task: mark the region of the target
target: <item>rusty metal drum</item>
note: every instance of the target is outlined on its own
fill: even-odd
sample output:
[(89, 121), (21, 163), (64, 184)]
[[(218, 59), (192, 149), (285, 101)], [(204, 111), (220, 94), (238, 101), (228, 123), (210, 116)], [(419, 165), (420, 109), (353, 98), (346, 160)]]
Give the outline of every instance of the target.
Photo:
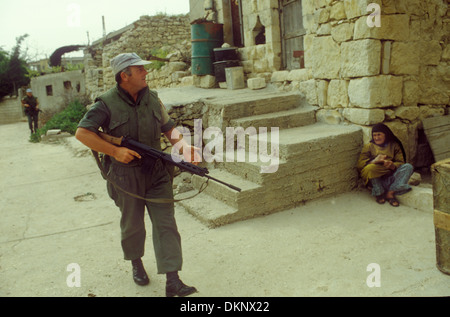
[(436, 240), (436, 254), (437, 268), (442, 272), (446, 274), (450, 274), (450, 159), (445, 159), (432, 165), (433, 200), (434, 210), (435, 240)]
[(223, 24), (208, 22), (201, 22), (203, 23), (192, 24), (191, 27), (192, 57), (192, 75), (214, 75), (214, 70), (213, 66), (214, 60), (214, 48), (220, 47), (223, 43)]

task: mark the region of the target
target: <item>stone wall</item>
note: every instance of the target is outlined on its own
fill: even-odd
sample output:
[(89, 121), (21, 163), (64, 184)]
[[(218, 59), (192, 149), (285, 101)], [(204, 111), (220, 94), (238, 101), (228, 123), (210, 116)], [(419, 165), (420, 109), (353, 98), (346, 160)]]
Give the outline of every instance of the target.
[[(281, 63), (281, 59), (280, 18), (278, 11), (278, 1), (270, 0), (265, 0), (253, 1), (242, 1), (243, 21), (243, 30), (245, 47), (238, 49), (247, 78), (262, 77), (268, 81), (271, 77), (272, 72), (277, 71), (282, 67)], [(256, 39), (256, 32), (264, 26), (265, 34), (265, 43), (259, 45)]]
[[(408, 161), (415, 163), (417, 159), (418, 137), (419, 131), (422, 127), (421, 119), (448, 114), (450, 101), (450, 14), (446, 0), (342, 0), (338, 1), (326, 0), (303, 0), (302, 4), (304, 25), (307, 31), (304, 41), (305, 51), (305, 68), (291, 71), (277, 71), (272, 74), (271, 81), (283, 90), (300, 90), (312, 105), (318, 105), (320, 109), (317, 114), (317, 119), (331, 123), (349, 123), (361, 125), (365, 133), (365, 142), (369, 140), (370, 131), (373, 124), (384, 122), (397, 134), (407, 149)], [(381, 6), (381, 27), (369, 27), (367, 7), (371, 2)], [(375, 17), (369, 17), (372, 22)]]
[[(173, 62), (177, 62), (177, 65), (170, 65), (162, 70), (160, 75), (158, 71), (149, 73), (149, 83), (153, 88), (160, 87), (170, 87), (174, 83), (180, 83), (183, 76), (179, 72), (176, 76), (172, 76), (174, 71), (186, 71), (189, 69), (190, 43), (190, 23), (188, 14), (181, 16), (143, 16), (138, 20), (121, 30), (109, 34), (106, 38), (94, 42), (92, 46), (85, 50), (86, 86), (89, 96), (93, 99), (97, 96), (115, 85), (114, 77), (110, 65), (110, 60), (115, 56), (121, 53), (130, 52), (134, 52), (144, 59), (148, 59), (154, 50), (162, 49), (172, 54), (166, 57)], [(181, 68), (180, 63), (185, 63)]]

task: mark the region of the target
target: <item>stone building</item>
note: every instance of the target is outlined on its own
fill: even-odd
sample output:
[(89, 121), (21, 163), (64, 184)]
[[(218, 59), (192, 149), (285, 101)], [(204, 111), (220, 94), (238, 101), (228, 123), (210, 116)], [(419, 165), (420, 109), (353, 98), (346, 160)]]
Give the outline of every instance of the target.
[[(154, 50), (162, 50), (168, 53), (174, 50), (182, 51), (190, 49), (190, 22), (188, 16), (172, 16), (158, 15), (156, 16), (141, 16), (140, 19), (125, 27), (117, 31), (109, 33), (107, 36), (96, 41), (84, 51), (85, 57), (84, 61), (86, 76), (86, 87), (88, 96), (92, 99), (115, 85), (114, 77), (110, 65), (110, 60), (119, 53), (134, 52), (145, 59), (149, 59)], [(178, 83), (183, 76), (190, 75), (187, 71), (189, 67), (188, 63), (182, 64), (178, 62), (173, 64), (165, 65), (165, 71), (161, 72), (151, 72), (149, 76), (149, 84), (151, 88), (160, 87), (170, 87), (172, 82)], [(174, 72), (184, 72), (182, 74)]]
[(419, 135), (422, 128), (421, 120), (431, 116), (448, 115), (450, 102), (450, 13), (447, 0), (255, 0), (241, 1), (217, 0), (211, 1), (191, 0), (191, 20), (203, 17), (224, 24), (224, 41), (238, 48), (246, 78), (264, 78), (267, 83), (271, 83), (286, 91), (298, 91), (304, 94), (310, 104), (320, 107), (316, 114), (318, 120), (336, 124), (354, 124), (362, 126), (367, 143), (372, 124), (384, 122), (397, 134), (408, 149), (408, 162), (420, 161), (417, 151)]
[(303, 93), (310, 105), (318, 106), (317, 120), (333, 124), (356, 124), (363, 128), (365, 142), (369, 140), (370, 129), (373, 124), (384, 122), (399, 136), (407, 149), (408, 161), (421, 166), (420, 142), (423, 138), (422, 120), (429, 117), (448, 115), (450, 100), (450, 13), (447, 0), (238, 0), (190, 0), (190, 14), (185, 16), (144, 16), (130, 25), (94, 42), (85, 52), (85, 68), (86, 90), (89, 97), (94, 98), (115, 84), (109, 64), (110, 59), (118, 53), (136, 51), (142, 58), (148, 58), (154, 49), (166, 48), (167, 52), (178, 51), (178, 56), (166, 56), (169, 61), (160, 70), (151, 70), (147, 80), (151, 88), (174, 87), (195, 82), (190, 74), (190, 62), (187, 57), (190, 53), (190, 23), (196, 20), (204, 19), (223, 24), (224, 42), (238, 48), (239, 57), (249, 84), (255, 80), (278, 87), (282, 91)]
[(75, 70), (77, 71), (72, 71), (49, 74), (32, 78), (30, 85), (34, 95), (39, 99), (40, 107), (43, 110), (59, 111), (67, 102), (67, 100), (71, 100), (75, 98), (84, 96), (86, 92), (85, 87), (85, 76), (81, 70)]

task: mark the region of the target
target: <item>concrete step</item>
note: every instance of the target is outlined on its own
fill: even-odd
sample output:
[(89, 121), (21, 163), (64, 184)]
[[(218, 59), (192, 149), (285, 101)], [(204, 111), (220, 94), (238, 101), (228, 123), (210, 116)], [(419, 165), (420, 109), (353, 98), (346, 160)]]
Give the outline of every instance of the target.
[[(207, 216), (200, 216), (203, 220), (208, 219), (209, 226), (215, 226), (287, 209), (317, 198), (349, 191), (357, 185), (357, 177), (356, 164), (362, 143), (362, 132), (359, 127), (349, 126), (331, 126), (323, 124), (315, 124), (310, 126), (285, 130), (281, 130), (279, 139), (277, 143), (280, 153), (284, 153), (284, 157), (279, 163), (276, 173), (261, 173), (261, 162), (225, 162), (215, 164), (219, 168), (210, 169), (210, 175), (221, 180), (241, 188), (241, 192), (235, 191), (221, 184), (210, 181), (208, 186), (202, 195), (206, 201), (208, 197), (215, 200), (210, 202), (210, 210), (206, 212)], [(215, 201), (227, 206), (217, 219), (213, 217), (214, 213), (211, 209), (222, 208)], [(199, 177), (193, 177), (193, 184), (198, 190), (205, 180)], [(202, 209), (208, 210), (206, 202)]]
[[(258, 184), (269, 183), (287, 177), (294, 172), (299, 173), (309, 170), (314, 170), (329, 165), (331, 161), (335, 164), (341, 164), (349, 161), (353, 163), (357, 159), (362, 143), (362, 133), (359, 127), (349, 126), (332, 126), (319, 123), (312, 125), (279, 131), (278, 139), (272, 134), (251, 136), (244, 144), (238, 144), (238, 149), (231, 154), (226, 153), (221, 162), (216, 163), (216, 167), (242, 177)], [(258, 146), (263, 135), (268, 144), (264, 150), (268, 155), (260, 155)], [(252, 159), (249, 155), (250, 147), (254, 147)], [(250, 146), (250, 141), (255, 142)]]
[(277, 127), (280, 129), (286, 129), (313, 124), (316, 122), (315, 115), (316, 107), (306, 105), (274, 113), (269, 113), (236, 119), (231, 120), (231, 127), (241, 127), (245, 129), (249, 127), (253, 127), (257, 129), (261, 127), (266, 127), (270, 130), (270, 127)]
[(0, 124), (6, 124), (13, 123), (21, 121), (22, 117), (23, 117), (22, 110), (20, 105), (20, 101), (15, 100), (11, 99), (6, 100), (8, 101), (3, 101), (0, 105)]
[[(243, 199), (252, 199), (254, 193), (261, 189), (261, 186), (252, 182), (230, 173), (224, 170), (218, 169), (211, 169), (209, 175), (222, 181), (233, 185), (241, 189), (241, 193), (227, 186), (212, 180), (208, 180), (208, 185), (204, 191), (204, 193), (219, 200), (235, 209), (239, 209), (239, 205)], [(199, 189), (203, 185), (207, 178), (193, 175), (192, 182), (194, 188)]]
[[(206, 190), (196, 197), (179, 203), (183, 207), (195, 217), (208, 226), (213, 228), (231, 223), (269, 214), (296, 207), (308, 201), (349, 191), (356, 186), (357, 174), (354, 170), (349, 172), (345, 170), (338, 171), (333, 167), (325, 179), (321, 179), (321, 175), (310, 173), (295, 176), (277, 183), (272, 186), (255, 186), (251, 188), (246, 188), (239, 192), (234, 191), (222, 185), (210, 181)], [(242, 183), (237, 175), (227, 177), (227, 181), (239, 187)], [(194, 186), (198, 187), (203, 181), (194, 176)], [(197, 191), (187, 192), (186, 196), (191, 195)]]
[(293, 158), (297, 158), (308, 154), (314, 151), (332, 151), (337, 148), (350, 144), (355, 144), (362, 145), (362, 132), (360, 127), (352, 125), (345, 126), (343, 125), (330, 125), (321, 123), (317, 123), (312, 125), (279, 131), (279, 142), (274, 141), (269, 131), (266, 139), (270, 142), (274, 142), (278, 143), (280, 158), (286, 160)]
[(224, 121), (265, 114), (288, 110), (298, 107), (304, 103), (304, 100), (300, 94), (294, 93), (283, 93), (263, 92), (265, 93), (243, 95), (239, 94), (226, 98), (206, 100), (207, 107), (214, 110), (220, 110)]

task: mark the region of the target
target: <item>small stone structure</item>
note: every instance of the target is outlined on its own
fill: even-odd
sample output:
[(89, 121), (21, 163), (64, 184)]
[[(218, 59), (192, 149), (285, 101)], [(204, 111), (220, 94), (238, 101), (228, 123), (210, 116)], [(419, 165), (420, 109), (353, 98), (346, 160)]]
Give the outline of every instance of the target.
[(151, 88), (162, 87), (170, 87), (175, 85), (181, 83), (181, 78), (190, 74), (189, 70), (189, 65), (185, 59), (190, 56), (190, 25), (188, 15), (184, 16), (141, 16), (140, 19), (122, 29), (107, 35), (106, 38), (95, 41), (90, 47), (85, 50), (85, 58), (86, 86), (88, 95), (93, 99), (115, 85), (115, 80), (110, 65), (110, 60), (115, 56), (121, 53), (131, 52), (135, 52), (142, 58), (147, 59), (152, 55), (152, 51), (160, 49), (172, 54), (167, 56), (168, 60), (174, 62), (164, 66), (161, 71), (150, 72), (149, 77), (149, 84)]
[(65, 105), (67, 100), (71, 100), (79, 96), (84, 96), (86, 92), (85, 87), (85, 77), (83, 71), (78, 70), (72, 71), (49, 74), (37, 77), (31, 78), (31, 87), (34, 95), (38, 98), (40, 105), (40, 109), (44, 110), (50, 110), (54, 112), (59, 111)]

